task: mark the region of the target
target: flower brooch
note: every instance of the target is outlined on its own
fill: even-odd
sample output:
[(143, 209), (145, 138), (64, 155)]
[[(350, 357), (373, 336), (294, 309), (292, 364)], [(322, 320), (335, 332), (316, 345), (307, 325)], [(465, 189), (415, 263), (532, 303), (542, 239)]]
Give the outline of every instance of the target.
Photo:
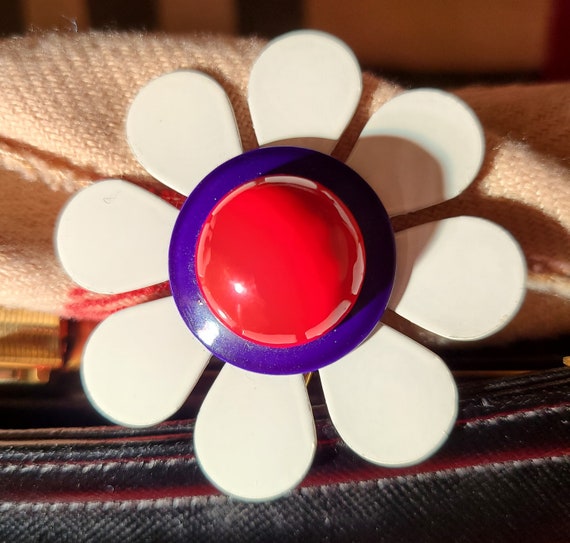
[(433, 454), (449, 436), (457, 414), (457, 390), (452, 376), (439, 356), (381, 322), (386, 307), (433, 333), (452, 339), (477, 339), (494, 333), (516, 313), (524, 295), (526, 271), (521, 249), (503, 228), (477, 217), (458, 217), (415, 227), (394, 235), (388, 217), (430, 206), (459, 194), (475, 178), (484, 157), (484, 134), (473, 112), (455, 96), (429, 88), (396, 95), (370, 118), (346, 163), (331, 157), (332, 148), (357, 109), (362, 89), (361, 72), (352, 52), (339, 40), (319, 32), (300, 30), (270, 42), (253, 66), (248, 89), (250, 111), (260, 148), (243, 154), (231, 104), (217, 81), (198, 71), (182, 70), (159, 77), (141, 89), (131, 105), (126, 124), (128, 141), (135, 156), (156, 179), (187, 197), (181, 211), (135, 184), (115, 179), (102, 180), (78, 192), (65, 206), (57, 223), (56, 248), (64, 269), (82, 287), (101, 293), (126, 292), (169, 280), (172, 296), (125, 309), (110, 316), (95, 329), (86, 346), (81, 371), (85, 391), (93, 405), (110, 420), (126, 426), (151, 426), (173, 415), (184, 403), (212, 355), (226, 362), (204, 400), (197, 417), (194, 440), (197, 459), (206, 476), (223, 492), (243, 500), (258, 501), (279, 497), (300, 483), (311, 465), (316, 447), (316, 431), (303, 375), (318, 370), (331, 421), (352, 451), (371, 462), (389, 467), (415, 464)]

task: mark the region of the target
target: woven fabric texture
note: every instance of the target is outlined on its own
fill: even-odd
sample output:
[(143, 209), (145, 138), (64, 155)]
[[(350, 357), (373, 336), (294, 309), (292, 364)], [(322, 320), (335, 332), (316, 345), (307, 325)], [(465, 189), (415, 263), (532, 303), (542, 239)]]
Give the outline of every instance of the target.
[[(459, 420), (446, 445), (434, 457), (418, 466), (395, 469), (374, 466), (355, 456), (338, 437), (322, 405), (314, 405), (319, 443), (314, 464), (301, 486), (284, 497), (270, 503), (242, 503), (220, 494), (209, 485), (198, 468), (192, 444), (193, 420), (179, 419), (148, 429), (128, 429), (117, 427), (47, 428), (0, 430), (0, 514), (0, 541), (169, 542), (203, 541), (260, 542), (270, 541), (383, 542), (567, 542), (570, 525), (567, 505), (570, 494), (570, 371), (560, 370), (460, 385)], [(58, 416), (68, 424), (85, 423), (93, 417), (85, 399), (78, 396), (57, 403), (43, 422), (52, 427)], [(20, 422), (27, 402), (21, 397), (14, 399), (0, 398), (2, 426), (12, 419)]]
[[(124, 137), (125, 111), (139, 88), (152, 78), (178, 68), (200, 69), (214, 77), (226, 90), (233, 105), (245, 150), (257, 146), (246, 102), (246, 88), (250, 67), (263, 46), (262, 40), (208, 36), (174, 37), (157, 35), (94, 33), (90, 34), (40, 34), (0, 41), (0, 62), (4, 70), (0, 85), (0, 305), (46, 311), (64, 316), (97, 320), (120, 308), (167, 293), (167, 285), (118, 296), (96, 296), (74, 286), (59, 267), (51, 240), (57, 214), (71, 193), (100, 178), (119, 177), (161, 190), (132, 157)], [(523, 248), (529, 267), (528, 294), (520, 314), (496, 339), (503, 340), (541, 338), (570, 332), (570, 98), (570, 83), (463, 88), (456, 92), (476, 110), (486, 130), (487, 154), (481, 173), (469, 189), (458, 198), (431, 209), (398, 218), (393, 224), (399, 229), (430, 220), (464, 213), (492, 219), (512, 232)], [(363, 96), (356, 114), (337, 147), (339, 157), (346, 157), (368, 118), (378, 107), (402, 90), (390, 82), (365, 73)]]

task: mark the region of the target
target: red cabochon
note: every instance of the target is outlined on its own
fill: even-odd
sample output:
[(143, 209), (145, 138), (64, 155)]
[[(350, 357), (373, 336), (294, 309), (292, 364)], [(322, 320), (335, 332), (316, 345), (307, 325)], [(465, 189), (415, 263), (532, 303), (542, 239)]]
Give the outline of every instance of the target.
[(200, 288), (212, 312), (233, 332), (253, 342), (274, 346), (300, 345), (319, 337), (337, 325), (353, 306), (363, 281), (365, 264), (364, 245), (358, 225), (349, 210), (333, 193), (318, 183), (300, 178), (279, 176), (257, 179), (235, 189), (216, 205), (203, 226), (197, 245), (196, 270)]

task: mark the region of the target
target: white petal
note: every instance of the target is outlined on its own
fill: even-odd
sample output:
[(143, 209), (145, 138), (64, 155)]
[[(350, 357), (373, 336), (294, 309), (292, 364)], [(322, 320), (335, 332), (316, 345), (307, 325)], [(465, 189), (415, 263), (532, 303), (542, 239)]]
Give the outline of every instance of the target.
[(462, 340), (474, 340), (488, 336), (506, 325), (518, 310), (525, 295), (526, 267), (524, 256), (519, 246), (509, 233), (495, 223), (476, 217), (457, 217), (423, 225), (398, 233), (396, 237), (398, 261), (395, 288), (388, 306), (404, 317), (420, 326), (444, 337)]
[(73, 280), (86, 289), (97, 292), (110, 294), (130, 291), (168, 280), (168, 250), (172, 231), (178, 212), (174, 207), (147, 191), (131, 183), (110, 179), (95, 183), (75, 194), (68, 202), (60, 215), (55, 234), (56, 247), (61, 264)]
[(325, 33), (313, 31), (297, 31), (282, 36), (269, 43), (255, 63), (251, 72), (248, 89), (250, 110), (259, 145), (298, 137), (323, 138), (334, 141), (338, 138), (352, 117), (359, 101), (362, 88), (360, 68), (352, 52), (343, 42)]
[(157, 78), (142, 88), (131, 104), (126, 123), (127, 139), (136, 158), (156, 179), (184, 195), (188, 195), (201, 180), (213, 169), (227, 160), (241, 153), (241, 144), (232, 108), (226, 93), (215, 80), (203, 73), (189, 70), (180, 70)]
[(427, 207), (457, 196), (473, 181), (481, 166), (484, 156), (485, 142), (483, 130), (475, 114), (465, 103), (455, 96), (435, 89), (419, 89), (400, 94), (382, 106), (368, 121), (347, 163), (369, 182), (376, 191), (390, 214), (394, 215)]
[(127, 426), (149, 426), (165, 420), (181, 407), (202, 373), (211, 355), (194, 337), (182, 321), (172, 297), (168, 297), (129, 308), (115, 313), (102, 322), (93, 332), (87, 343), (81, 367), (81, 373), (84, 389), (90, 400), (100, 413), (116, 423)]
[(333, 424), (346, 444), (362, 457), (376, 464), (396, 467), (418, 463), (433, 454), (446, 440), (454, 424), (457, 413), (457, 391), (453, 378), (442, 360), (435, 354), (403, 335), (384, 326), (349, 355), (319, 371), (327, 405)]
[(196, 424), (194, 442), (198, 460), (203, 470), (212, 483), (226, 493), (243, 500), (256, 501), (273, 499), (285, 493), (302, 481), (312, 462), (316, 446), (316, 434), (308, 395), (301, 375), (275, 376), (252, 373), (226, 364), (215, 381), (200, 409)]

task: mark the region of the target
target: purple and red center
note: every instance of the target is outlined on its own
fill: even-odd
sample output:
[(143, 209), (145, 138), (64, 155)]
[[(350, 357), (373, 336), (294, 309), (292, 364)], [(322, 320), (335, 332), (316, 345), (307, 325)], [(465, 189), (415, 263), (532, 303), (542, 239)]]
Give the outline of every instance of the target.
[(387, 215), (378, 197), (360, 176), (341, 162), (315, 151), (292, 147), (269, 147), (246, 153), (226, 162), (209, 174), (189, 196), (181, 211), (172, 235), (169, 260), (171, 289), (179, 311), (191, 331), (218, 358), (248, 370), (272, 374), (302, 373), (315, 370), (336, 360), (357, 346), (376, 325), (385, 309), (392, 288), (395, 266), (394, 238)]

